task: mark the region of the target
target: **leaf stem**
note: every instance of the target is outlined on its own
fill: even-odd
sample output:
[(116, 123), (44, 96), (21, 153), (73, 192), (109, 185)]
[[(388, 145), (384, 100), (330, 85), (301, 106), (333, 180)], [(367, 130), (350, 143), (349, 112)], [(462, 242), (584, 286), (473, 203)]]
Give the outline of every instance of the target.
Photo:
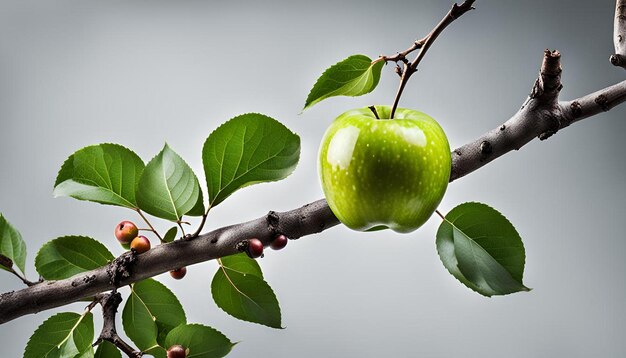
[(181, 231), (183, 237), (186, 236), (185, 231), (182, 225), (181, 221), (177, 221), (177, 223), (178, 227), (182, 230)]
[(24, 276), (21, 275), (11, 267), (12, 268), (8, 268), (9, 272), (13, 273), (16, 276), (26, 285), (27, 285), (28, 287), (33, 286), (40, 282), (34, 282), (29, 280)]
[(146, 217), (143, 213), (139, 208), (136, 208), (135, 210), (141, 217), (149, 227), (152, 232), (158, 237), (161, 243), (165, 242), (164, 241), (162, 237), (160, 235), (154, 228)]

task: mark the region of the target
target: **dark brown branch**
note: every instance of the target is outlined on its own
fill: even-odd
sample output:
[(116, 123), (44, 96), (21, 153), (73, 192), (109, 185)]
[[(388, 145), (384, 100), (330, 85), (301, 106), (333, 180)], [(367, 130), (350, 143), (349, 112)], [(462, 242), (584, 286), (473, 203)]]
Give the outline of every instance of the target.
[(136, 350), (122, 339), (117, 333), (115, 320), (118, 308), (123, 299), (118, 292), (112, 292), (104, 295), (100, 295), (93, 301), (100, 303), (102, 307), (103, 321), (103, 328), (99, 337), (94, 344), (95, 346), (105, 341), (111, 342), (129, 357), (134, 358), (138, 358), (143, 356), (142, 352)]
[(614, 24), (614, 40), (615, 54), (611, 55), (610, 62), (615, 66), (619, 66), (626, 69), (626, 0), (616, 0), (616, 6)]
[(158, 246), (141, 255), (137, 255), (130, 252), (123, 254), (107, 266), (78, 275), (68, 279), (56, 281), (47, 281), (28, 288), (0, 295), (0, 323), (4, 323), (18, 317), (65, 305), (119, 287), (186, 266), (238, 253), (237, 244), (252, 237), (258, 237), (267, 246), (279, 232), (293, 239), (323, 231), (339, 223), (324, 200), (319, 200), (297, 209), (282, 213), (272, 212), (255, 220), (214, 230), (193, 240), (179, 240)]
[[(401, 96), (408, 81), (412, 74), (417, 71), (417, 67), (426, 54), (428, 50), (443, 30), (455, 20), (467, 12), (472, 9), (472, 5), (476, 0), (466, 0), (460, 5), (454, 4), (450, 10), (433, 30), (421, 40), (415, 42), (414, 45), (405, 51), (397, 55), (404, 61), (404, 69), (401, 73), (401, 78), (397, 93), (391, 110), (390, 119), (393, 119)], [(417, 49), (419, 49), (418, 55), (416, 57), (409, 65), (405, 55)]]
[[(267, 245), (279, 232), (293, 239), (323, 231), (340, 223), (323, 199), (297, 209), (281, 213), (273, 212), (255, 220), (218, 229), (190, 241), (180, 240), (160, 245), (141, 255), (126, 253), (105, 267), (87, 272), (68, 279), (57, 281), (46, 281), (21, 290), (0, 295), (0, 324), (22, 316), (61, 306), (138, 281), (185, 266), (238, 253), (240, 242), (256, 236)], [(560, 130), (576, 122), (608, 110), (626, 101), (626, 80), (572, 101), (558, 102), (558, 94), (561, 89), (560, 54), (556, 51), (545, 51), (540, 74), (528, 98), (520, 110), (506, 122), (475, 140), (455, 150), (452, 154), (452, 173), (450, 181), (463, 177), (512, 150), (518, 149), (535, 138), (546, 139)]]

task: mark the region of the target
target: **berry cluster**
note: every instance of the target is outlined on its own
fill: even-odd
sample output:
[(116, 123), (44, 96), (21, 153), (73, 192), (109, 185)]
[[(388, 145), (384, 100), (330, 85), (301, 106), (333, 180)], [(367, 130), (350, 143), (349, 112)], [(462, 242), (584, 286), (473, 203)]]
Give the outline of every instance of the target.
[[(250, 258), (260, 258), (263, 254), (264, 246), (262, 241), (257, 238), (252, 238), (247, 241), (247, 247), (246, 252)], [(288, 238), (284, 235), (280, 234), (280, 235), (275, 236), (273, 240), (269, 244), (270, 248), (277, 250), (283, 249), (288, 243)]]
[[(145, 253), (150, 250), (151, 244), (148, 238), (142, 235), (139, 235), (139, 229), (132, 221), (121, 221), (116, 227), (115, 232), (115, 236), (120, 244), (126, 249), (132, 250), (139, 254)], [(185, 267), (180, 268), (169, 272), (172, 278), (179, 280), (182, 279), (186, 274), (187, 271)]]

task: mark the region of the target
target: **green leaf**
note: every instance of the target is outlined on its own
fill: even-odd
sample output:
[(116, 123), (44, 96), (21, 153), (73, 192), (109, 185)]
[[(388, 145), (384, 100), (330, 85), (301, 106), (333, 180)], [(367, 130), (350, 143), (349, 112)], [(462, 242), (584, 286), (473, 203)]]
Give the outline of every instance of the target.
[(212, 295), (215, 302), (222, 310), (236, 318), (246, 321), (257, 323), (275, 328), (281, 328), (281, 314), (278, 301), (271, 287), (264, 281), (259, 267), (251, 264), (240, 254), (233, 257), (226, 257), (221, 259), (221, 266), (216, 273), (211, 284)]
[(35, 265), (38, 273), (44, 278), (50, 280), (56, 280), (68, 278), (80, 273), (88, 271), (104, 266), (114, 259), (112, 253), (101, 243), (91, 238), (83, 236), (65, 236), (50, 241), (43, 245), (37, 254), (35, 261)]
[(262, 114), (251, 113), (238, 116), (226, 122), (210, 134), (204, 144), (202, 154), (204, 167), (207, 183), (210, 206), (215, 206), (237, 190), (246, 186), (258, 183), (275, 181), (283, 179), (292, 173), (298, 163), (300, 152), (300, 138), (279, 122)]
[(166, 144), (161, 152), (148, 163), (140, 179), (137, 195), (137, 201), (141, 209), (154, 216), (173, 221), (178, 221), (186, 214), (193, 210), (204, 211), (204, 206), (202, 200), (202, 195), (197, 178), (185, 161)]
[(121, 352), (118, 350), (116, 346), (111, 343), (107, 341), (102, 341), (99, 345), (95, 353), (95, 354), (94, 358), (122, 358)]
[(87, 349), (87, 350), (76, 356), (73, 358), (94, 358), (94, 350), (92, 346)]
[(251, 258), (245, 253), (242, 253), (224, 257), (220, 259), (223, 266), (235, 271), (239, 272), (243, 274), (248, 274), (263, 278), (263, 274), (261, 268), (256, 260)]
[(132, 285), (131, 295), (126, 302), (122, 315), (122, 321), (125, 333), (136, 345), (140, 350), (148, 352), (153, 355), (165, 355), (164, 345), (165, 337), (174, 327), (186, 323), (185, 313), (179, 301), (171, 291), (161, 283), (152, 279), (146, 279)]
[(450, 273), (469, 288), (485, 296), (500, 295), (531, 290), (522, 284), (525, 261), (525, 250), (521, 239), (514, 227), (504, 216), (494, 209), (482, 203), (464, 203), (456, 207), (446, 215), (437, 233), (436, 245), (441, 260)]
[(175, 240), (176, 238), (177, 233), (178, 229), (176, 226), (173, 226), (166, 232), (163, 238), (164, 242), (171, 242)]
[(379, 81), (384, 61), (379, 61), (373, 64), (371, 59), (364, 55), (353, 55), (339, 62), (327, 69), (317, 81), (310, 92), (305, 102), (304, 110), (327, 98), (337, 96), (360, 96), (368, 93), (374, 90)]
[(83, 148), (71, 155), (64, 163), (57, 177), (53, 193), (54, 197), (69, 196), (81, 200), (93, 201), (98, 203), (133, 208), (137, 208), (136, 195), (137, 184), (144, 169), (144, 163), (136, 154), (129, 149), (117, 144), (104, 143)]
[[(6, 219), (1, 213), (0, 216), (0, 254), (6, 257), (20, 269), (24, 274), (25, 270), (26, 250), (26, 245), (21, 235)], [(12, 267), (6, 266), (10, 261), (4, 260), (0, 268), (5, 269), (8, 269)]]
[(74, 313), (59, 313), (49, 318), (41, 325), (37, 329), (30, 338), (24, 353), (24, 358), (62, 358), (80, 356), (87, 351), (89, 351), (94, 338), (94, 331), (93, 318), (91, 313), (86, 313), (84, 316)]
[(187, 358), (218, 358), (226, 356), (232, 349), (235, 345), (224, 335), (220, 332), (210, 327), (197, 324), (191, 324), (187, 325), (182, 325), (175, 328), (169, 333), (165, 341), (167, 347), (178, 344), (190, 350)]

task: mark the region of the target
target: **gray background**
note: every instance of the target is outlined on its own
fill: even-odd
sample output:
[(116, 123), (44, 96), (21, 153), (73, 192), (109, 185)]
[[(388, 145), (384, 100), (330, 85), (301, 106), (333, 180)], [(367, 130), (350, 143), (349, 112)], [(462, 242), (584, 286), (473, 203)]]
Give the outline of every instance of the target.
[[(57, 170), (68, 155), (85, 145), (113, 141), (132, 148), (147, 161), (160, 150), (165, 140), (202, 175), (200, 149), (209, 132), (234, 115), (254, 111), (276, 117), (302, 137), (302, 156), (297, 172), (282, 182), (242, 190), (211, 212), (208, 229), (257, 217), (271, 210), (288, 210), (322, 197), (316, 170), (317, 146), (325, 129), (336, 115), (350, 108), (392, 101), (398, 79), (388, 65), (377, 91), (365, 97), (329, 99), (298, 116), (310, 87), (326, 67), (354, 53), (376, 55), (405, 49), (414, 39), (427, 33), (448, 9), (451, 1), (323, 1), (262, 3), (258, 1), (170, 2), (0, 1), (0, 210), (20, 230), (28, 244), (28, 277), (35, 278), (32, 262), (41, 244), (63, 234), (86, 234), (104, 241), (116, 255), (122, 252), (111, 233), (118, 220), (138, 218), (130, 211), (50, 196)], [(626, 106), (581, 122), (544, 142), (536, 141), (451, 185), (440, 209), (446, 211), (463, 201), (481, 201), (496, 207), (515, 223), (525, 242), (527, 257), (525, 281), (534, 291), (489, 299), (477, 295), (457, 282), (441, 265), (433, 241), (439, 221), (435, 216), (421, 229), (407, 236), (386, 232), (362, 234), (340, 227), (292, 243), (282, 252), (270, 252), (260, 262), (281, 303), (285, 330), (276, 330), (234, 320), (214, 305), (210, 295), (210, 280), (217, 266), (211, 262), (190, 267), (186, 278), (178, 283), (165, 274), (158, 278), (178, 294), (186, 308), (189, 321), (211, 324), (239, 343), (233, 350), (232, 357), (406, 357), (410, 356), (613, 357), (625, 355), (626, 290), (623, 225), (626, 208), (623, 138), (626, 133)], [(409, 85), (400, 105), (423, 110), (439, 120), (455, 148), (498, 125), (517, 110), (535, 81), (544, 48), (559, 49), (563, 55), (563, 99), (575, 98), (626, 78), (623, 70), (611, 66), (607, 60), (612, 51), (613, 1), (558, 1), (477, 1), (478, 10), (464, 16), (440, 38)], [(52, 311), (21, 318), (0, 326), (2, 357), (20, 357), (30, 334)], [(0, 276), (2, 291), (21, 288), (15, 277)], [(80, 311), (85, 304), (75, 304), (62, 309)]]

